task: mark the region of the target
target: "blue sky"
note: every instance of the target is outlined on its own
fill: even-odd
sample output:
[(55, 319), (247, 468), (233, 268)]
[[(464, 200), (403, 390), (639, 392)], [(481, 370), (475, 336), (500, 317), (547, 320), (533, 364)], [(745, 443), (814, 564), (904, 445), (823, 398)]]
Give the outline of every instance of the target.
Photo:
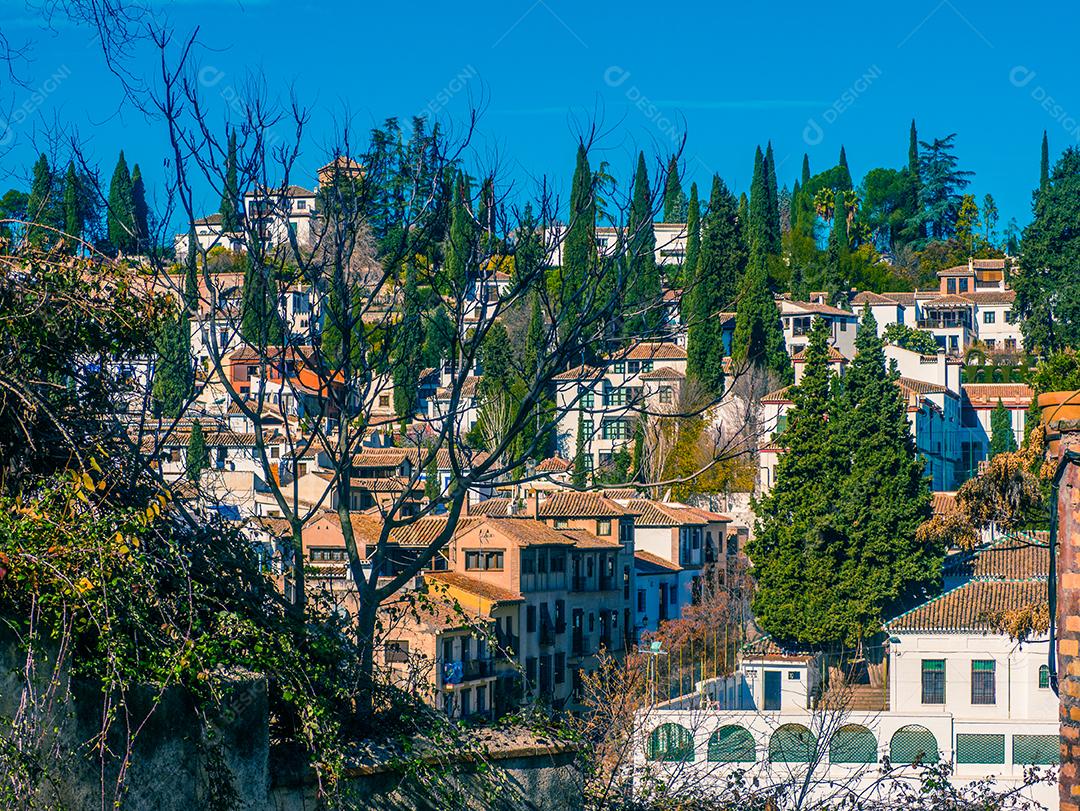
[[(1010, 216), (1028, 222), (1042, 130), (1049, 133), (1052, 156), (1080, 139), (1080, 95), (1072, 44), (1080, 40), (1080, 16), (1074, 4), (1047, 2), (1028, 15), (1014, 3), (936, 0), (886, 4), (773, 2), (757, 4), (602, 2), (523, 0), (463, 4), (318, 2), (159, 0), (154, 5), (181, 32), (200, 26), (198, 62), (212, 70), (206, 91), (219, 116), (251, 72), (264, 72), (271, 95), (286, 101), (291, 90), (311, 109), (310, 144), (323, 148), (345, 113), (363, 130), (385, 118), (435, 110), (440, 118), (461, 120), (473, 104), (484, 108), (470, 158), (477, 165), (498, 164), (521, 190), (546, 174), (564, 191), (569, 185), (577, 127), (598, 117), (606, 134), (598, 146), (618, 177), (629, 177), (636, 150), (667, 153), (685, 131), (687, 175), (702, 184), (716, 171), (738, 192), (749, 186), (754, 146), (773, 140), (782, 186), (795, 180), (805, 151), (815, 172), (834, 164), (842, 143), (856, 179), (875, 166), (899, 167), (906, 159), (908, 124), (915, 116), (922, 139), (954, 133), (962, 168), (976, 172), (970, 191), (996, 197), (1003, 227)], [(52, 121), (74, 124), (108, 174), (119, 147), (141, 165), (151, 185), (164, 178), (167, 147), (161, 124), (120, 106), (119, 91), (84, 31), (63, 25), (46, 32), (19, 0), (0, 0), (0, 27), (11, 40), (32, 43), (31, 60), (19, 70), (27, 88), (0, 79), (0, 92), (24, 112), (0, 135), (11, 149), (0, 161), (0, 170), (25, 172)], [(301, 166), (313, 172), (321, 156), (313, 147)], [(157, 63), (146, 57), (135, 64), (152, 71)]]

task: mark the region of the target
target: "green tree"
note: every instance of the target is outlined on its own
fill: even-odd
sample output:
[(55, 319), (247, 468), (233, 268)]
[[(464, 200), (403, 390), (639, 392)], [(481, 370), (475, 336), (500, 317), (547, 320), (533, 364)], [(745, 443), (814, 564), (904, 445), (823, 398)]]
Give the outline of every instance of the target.
[(237, 137), (235, 129), (231, 129), (229, 135), (221, 200), (219, 211), (221, 218), (221, 229), (223, 233), (237, 232), (240, 228), (240, 198), (237, 162)]
[(644, 338), (656, 334), (662, 322), (663, 312), (660, 305), (662, 290), (660, 275), (655, 259), (655, 248), (656, 244), (652, 213), (652, 199), (646, 162), (643, 153), (639, 151), (628, 220), (627, 253), (627, 273), (623, 295), (623, 336), (631, 338)]
[(1001, 399), (999, 398), (996, 406), (991, 415), (991, 435), (989, 453), (991, 458), (1001, 453), (1009, 453), (1018, 450), (1009, 410), (1005, 408)]
[[(73, 161), (69, 161), (64, 181), (63, 200), (64, 232), (74, 240), (82, 239), (86, 221), (86, 213), (83, 202), (82, 182), (77, 172)], [(77, 252), (78, 247), (73, 240), (71, 251)]]
[(955, 228), (955, 237), (969, 254), (974, 253), (977, 230), (981, 225), (978, 206), (974, 194), (964, 194), (961, 198), (957, 213)]
[(843, 633), (836, 639), (850, 644), (878, 630), (883, 619), (920, 598), (938, 581), (944, 548), (917, 538), (917, 528), (930, 517), (930, 490), (912, 435), (904, 397), (896, 383), (899, 374), (888, 370), (875, 319), (866, 306), (856, 335), (856, 356), (845, 373), (843, 390), (839, 396), (835, 420), (843, 474), (837, 512), (847, 537), (842, 559), (837, 561), (841, 586), (836, 615)]
[(1080, 220), (1080, 150), (1070, 146), (1055, 164), (1046, 186), (1036, 195), (1033, 221), (1024, 229), (1020, 249), (1020, 270), (1011, 277), (1017, 296), (1013, 312), (1020, 318), (1026, 349), (1049, 354), (1067, 347), (1080, 348), (1080, 231), (1075, 226)]
[(841, 145), (837, 168), (839, 171), (839, 183), (838, 188), (844, 190), (852, 190), (854, 187), (850, 171), (848, 166), (845, 147)]
[(444, 249), (446, 270), (449, 286), (447, 292), (458, 296), (463, 295), (469, 280), (473, 276), (475, 271), (477, 244), (477, 226), (472, 214), (470, 179), (463, 173), (459, 171), (454, 183), (448, 239)]
[(569, 329), (571, 325), (579, 322), (584, 312), (581, 298), (596, 262), (596, 202), (593, 185), (594, 180), (584, 143), (579, 142), (569, 204), (570, 218), (563, 245), (563, 262), (561, 278), (561, 308), (565, 315), (561, 329)]
[(277, 307), (276, 283), (271, 276), (270, 269), (262, 265), (258, 259), (248, 256), (245, 260), (245, 271), (241, 305), (241, 321), (240, 330), (241, 336), (250, 346), (262, 349), (273, 346), (280, 346), (284, 338), (284, 326)]
[(769, 370), (779, 381), (789, 382), (792, 376), (790, 359), (787, 353), (781, 328), (779, 312), (769, 287), (765, 258), (752, 242), (746, 271), (741, 281), (736, 314), (736, 322), (732, 345), (732, 358), (740, 365), (745, 364)]
[(778, 184), (775, 169), (775, 159), (771, 142), (769, 140), (763, 160), (763, 169), (765, 185), (767, 209), (767, 243), (769, 254), (779, 255), (781, 251), (781, 216), (779, 200)]
[(434, 455), (425, 471), (424, 495), (429, 503), (436, 501), (440, 496), (442, 490), (438, 472), (437, 459)]
[(810, 166), (808, 154), (804, 153), (801, 170), (800, 181), (802, 187), (806, 186), (810, 180), (811, 176)]
[(186, 457), (186, 475), (191, 482), (198, 484), (204, 471), (209, 468), (209, 455), (201, 423), (196, 419), (192, 425), (188, 441)]
[(422, 305), (417, 285), (416, 272), (413, 262), (407, 264), (405, 282), (402, 292), (402, 318), (393, 328), (392, 364), (394, 388), (394, 406), (397, 417), (405, 422), (415, 416), (418, 396), (418, 386), (423, 363), (424, 327), (422, 316)]
[(701, 249), (696, 271), (684, 295), (688, 333), (688, 373), (698, 379), (714, 396), (722, 393), (724, 376), (723, 367), (724, 350), (722, 321), (717, 315), (722, 311), (731, 311), (737, 299), (738, 284), (746, 266), (747, 254), (738, 219), (737, 202), (720, 177), (714, 175), (709, 205), (703, 224)]
[(700, 250), (701, 234), (701, 216), (697, 185), (692, 182), (687, 212), (686, 225), (687, 231), (685, 256), (681, 274), (683, 286), (688, 285), (693, 279), (696, 272)]
[(982, 215), (984, 230), (984, 239), (987, 246), (994, 247), (996, 240), (996, 228), (999, 217), (999, 212), (994, 199), (991, 194), (987, 193), (983, 198)]
[(686, 195), (683, 190), (679, 174), (678, 157), (672, 154), (668, 164), (663, 205), (664, 205), (663, 219), (664, 223), (682, 223), (687, 221), (688, 213), (688, 204)]
[(174, 316), (166, 319), (156, 340), (157, 348), (157, 362), (154, 369), (152, 396), (161, 413), (169, 417), (179, 417), (188, 406), (194, 390), (194, 370), (192, 361), (190, 337), (190, 321), (188, 309), (182, 305)]
[(455, 327), (443, 307), (439, 305), (427, 320), (423, 342), (423, 363), (425, 367), (440, 369), (443, 362), (449, 358), (454, 339)]
[(106, 221), (106, 228), (108, 240), (115, 250), (123, 255), (136, 252), (138, 244), (135, 205), (132, 180), (123, 151), (121, 151), (110, 183)]
[[(0, 199), (0, 219), (8, 219), (21, 222), (29, 220), (28, 213), (29, 195), (24, 191), (16, 189), (9, 189)], [(15, 239), (16, 230), (20, 227), (5, 223), (0, 225), (0, 237), (8, 242), (9, 246)]]
[(915, 120), (912, 119), (909, 132), (908, 162), (904, 171), (908, 187), (905, 197), (903, 239), (905, 243), (921, 243), (925, 236), (925, 221), (923, 215), (922, 188), (920, 172), (921, 161), (919, 151), (919, 142)]
[(886, 326), (881, 339), (886, 344), (892, 344), (914, 352), (926, 355), (932, 355), (937, 354), (939, 347), (933, 334), (925, 331), (914, 328), (900, 322), (895, 322)]
[(149, 211), (146, 199), (145, 186), (139, 164), (134, 164), (131, 177), (132, 202), (137, 243), (140, 250), (148, 250), (150, 236)]
[(583, 412), (579, 412), (579, 416), (576, 435), (576, 444), (571, 477), (573, 486), (579, 489), (585, 488), (588, 484), (588, 457), (589, 453), (588, 448), (590, 438), (586, 436), (584, 423)]
[(777, 465), (775, 485), (766, 496), (753, 505), (757, 520), (754, 536), (746, 551), (755, 564), (751, 571), (757, 586), (753, 602), (754, 614), (763, 629), (780, 639), (816, 644), (828, 643), (844, 634), (832, 620), (838, 588), (837, 571), (845, 527), (840, 523), (835, 509), (842, 496), (840, 485), (842, 473), (835, 435), (832, 377), (828, 364), (829, 330), (822, 318), (814, 318), (805, 355), (804, 373), (800, 383), (789, 391), (792, 404), (787, 416), (787, 429), (775, 440), (784, 448)]
[(940, 240), (948, 239), (954, 234), (961, 198), (961, 191), (969, 185), (972, 172), (958, 169), (958, 160), (955, 154), (955, 132), (943, 138), (935, 139), (931, 142), (919, 142), (923, 151), (919, 158), (920, 162), (919, 171), (921, 187), (921, 197), (924, 207), (923, 215), (930, 238)]
[(27, 202), (27, 220), (42, 227), (27, 226), (26, 239), (31, 245), (44, 246), (55, 244), (59, 237), (57, 231), (64, 228), (61, 190), (53, 171), (45, 154), (41, 154), (33, 167), (31, 186)]
[(1048, 184), (1050, 179), (1049, 169), (1050, 169), (1047, 131), (1044, 129), (1041, 145), (1040, 172), (1039, 181), (1039, 191), (1043, 190)]
[(772, 253), (772, 241), (770, 221), (771, 213), (764, 155), (759, 146), (755, 152), (754, 166), (750, 191), (747, 230), (746, 234), (748, 245), (751, 251), (757, 250), (762, 256)]

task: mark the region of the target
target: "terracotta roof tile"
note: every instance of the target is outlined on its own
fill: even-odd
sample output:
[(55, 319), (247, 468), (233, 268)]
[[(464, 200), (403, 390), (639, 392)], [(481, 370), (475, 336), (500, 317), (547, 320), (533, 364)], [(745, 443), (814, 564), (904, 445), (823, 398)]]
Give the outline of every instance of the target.
[(594, 379), (602, 376), (603, 372), (601, 369), (586, 365), (582, 365), (568, 370), (553, 377), (552, 379), (558, 381), (574, 381)]
[(685, 379), (685, 374), (679, 370), (669, 367), (660, 367), (640, 374), (640, 379), (645, 380), (678, 380)]
[(932, 513), (936, 516), (946, 515), (957, 510), (956, 496), (956, 492), (948, 492), (941, 491), (932, 493)]
[(1002, 291), (978, 291), (965, 293), (964, 297), (980, 305), (992, 305), (997, 304), (1006, 305), (1014, 303), (1016, 298), (1016, 292), (1013, 290), (1006, 290)]
[(567, 517), (565, 518), (582, 517), (616, 518), (631, 514), (628, 510), (614, 501), (594, 492), (563, 491), (551, 494), (540, 506), (538, 513), (541, 518)]
[(922, 395), (923, 394), (948, 392), (948, 388), (942, 385), (905, 377), (900, 377), (898, 383), (902, 388), (914, 393)]
[(932, 632), (965, 631), (998, 632), (990, 617), (995, 613), (1030, 605), (1046, 604), (1048, 599), (1046, 582), (1039, 580), (1010, 581), (1006, 580), (976, 580), (968, 582), (886, 623), (885, 628), (889, 631), (928, 631)]
[(439, 572), (426, 575), (425, 579), (449, 585), (474, 595), (500, 603), (520, 602), (525, 599), (522, 595), (489, 582), (456, 572)]
[(646, 499), (636, 499), (629, 502), (629, 506), (637, 515), (634, 523), (638, 526), (654, 527), (659, 526), (671, 527), (687, 525), (704, 525), (709, 521), (680, 507)]
[(809, 302), (791, 301), (790, 304), (808, 313), (838, 317), (846, 317), (857, 318), (856, 313), (823, 303)]
[(1034, 394), (1030, 386), (1023, 383), (976, 383), (976, 384), (962, 384), (963, 391), (972, 405), (978, 407), (995, 407), (999, 399), (1007, 406), (1010, 405), (1027, 407), (1031, 404)]
[[(407, 525), (394, 529), (391, 534), (391, 539), (401, 545), (406, 546), (420, 546), (429, 544), (442, 532), (446, 525), (448, 519), (444, 516), (428, 516), (417, 520)], [(483, 519), (477, 517), (461, 516), (458, 521), (454, 533), (458, 535), (471, 529)]]
[(558, 473), (565, 472), (572, 467), (572, 462), (558, 457), (551, 457), (538, 463), (536, 467), (536, 472), (556, 472)]
[(687, 354), (685, 349), (673, 343), (663, 342), (640, 342), (631, 347), (629, 351), (615, 354), (615, 359), (638, 360), (687, 360)]
[(852, 298), (852, 305), (862, 305), (866, 304), (877, 305), (896, 305), (900, 303), (897, 300), (886, 295), (880, 294), (870, 291), (862, 291)]
[(785, 387), (769, 393), (762, 397), (761, 402), (784, 403), (791, 402), (790, 396), (789, 396), (792, 386), (785, 386)]
[(477, 516), (509, 517), (511, 514), (512, 501), (509, 497), (497, 497), (483, 500), (469, 505), (469, 515)]
[[(828, 362), (846, 362), (848, 359), (841, 353), (833, 345), (829, 345), (828, 350)], [(792, 357), (793, 363), (800, 363), (805, 362), (806, 349), (804, 348), (795, 353)]]
[(635, 551), (634, 555), (635, 561), (635, 568), (640, 573), (652, 574), (668, 572), (678, 572), (682, 570), (680, 566), (657, 555), (646, 551)]
[(1003, 538), (987, 548), (954, 555), (946, 559), (944, 570), (946, 576), (976, 579), (1013, 580), (1045, 579), (1049, 577), (1049, 554), (1048, 539), (1029, 534), (1018, 534)]

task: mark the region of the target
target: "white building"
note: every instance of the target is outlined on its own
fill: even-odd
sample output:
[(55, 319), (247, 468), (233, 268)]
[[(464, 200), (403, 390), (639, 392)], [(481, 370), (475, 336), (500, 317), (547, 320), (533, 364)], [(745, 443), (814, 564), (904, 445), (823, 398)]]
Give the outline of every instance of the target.
[[(1049, 684), (1047, 635), (1035, 629), (1019, 642), (1000, 629), (995, 618), (1004, 610), (1046, 606), (1049, 553), (1039, 538), (1007, 537), (992, 547), (948, 560), (945, 592), (884, 624), (888, 642), (877, 686), (869, 676), (852, 684), (825, 687), (820, 658), (765, 642), (742, 656), (735, 675), (700, 683), (699, 691), (642, 711), (643, 738), (637, 753), (637, 771), (685, 781), (686, 787), (707, 779), (722, 787), (735, 768), (765, 786), (797, 777), (813, 792), (835, 792), (837, 786), (868, 787), (878, 780), (880, 791), (889, 791), (880, 766), (887, 759), (893, 770), (889, 779), (918, 779), (921, 764), (943, 761), (955, 767), (950, 779), (960, 785), (991, 778), (999, 791), (1023, 785), (1025, 768), (1059, 763), (1058, 701)], [(1057, 785), (1044, 783), (1023, 789), (1026, 797), (1056, 808)], [(882, 708), (864, 700), (869, 694), (888, 699)]]
[(859, 318), (859, 313), (841, 309), (819, 301), (809, 302), (798, 302), (783, 298), (777, 299), (785, 343), (789, 355), (796, 356), (807, 346), (812, 323), (815, 317), (821, 317), (829, 328), (829, 344), (845, 357), (851, 359), (855, 353), (855, 339)]
[[(655, 260), (658, 265), (680, 265), (685, 258), (687, 232), (685, 223), (673, 223), (653, 222), (655, 241)], [(626, 250), (626, 239), (624, 229), (600, 226), (595, 229), (597, 249), (601, 256), (610, 257)], [(565, 224), (545, 229), (544, 237), (547, 260), (552, 267), (560, 267), (567, 230)]]

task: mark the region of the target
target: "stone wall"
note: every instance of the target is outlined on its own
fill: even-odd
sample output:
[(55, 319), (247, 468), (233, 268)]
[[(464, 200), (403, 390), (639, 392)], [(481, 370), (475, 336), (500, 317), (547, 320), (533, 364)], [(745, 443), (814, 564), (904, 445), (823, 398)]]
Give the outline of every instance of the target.
[[(1080, 763), (1080, 463), (1067, 462), (1061, 475), (1057, 498), (1058, 524), (1056, 557), (1057, 575), (1057, 595), (1056, 618), (1058, 690), (1060, 699), (1061, 769), (1059, 775), (1060, 811), (1080, 811), (1080, 775), (1077, 770)], [(1080, 452), (1080, 428), (1072, 430), (1060, 424), (1061, 436), (1060, 453), (1070, 450)]]

